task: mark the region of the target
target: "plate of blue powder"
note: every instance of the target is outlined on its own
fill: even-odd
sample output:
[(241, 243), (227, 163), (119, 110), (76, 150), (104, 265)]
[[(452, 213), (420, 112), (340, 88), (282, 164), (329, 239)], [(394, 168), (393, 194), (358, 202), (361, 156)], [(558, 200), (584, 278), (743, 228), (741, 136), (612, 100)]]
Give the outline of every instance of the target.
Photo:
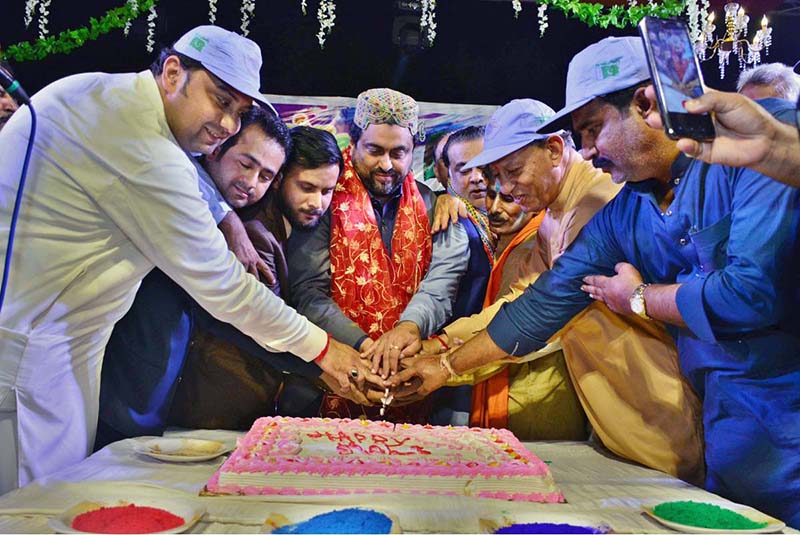
[(304, 521), (277, 526), (270, 530), (272, 534), (379, 534), (400, 533), (399, 524), (391, 517), (384, 513), (372, 510), (360, 508), (348, 508), (346, 509), (336, 510), (314, 516)]
[(518, 523), (505, 526), (493, 531), (497, 534), (604, 534), (609, 533), (610, 529), (608, 526), (586, 526), (564, 523), (534, 522), (536, 523)]

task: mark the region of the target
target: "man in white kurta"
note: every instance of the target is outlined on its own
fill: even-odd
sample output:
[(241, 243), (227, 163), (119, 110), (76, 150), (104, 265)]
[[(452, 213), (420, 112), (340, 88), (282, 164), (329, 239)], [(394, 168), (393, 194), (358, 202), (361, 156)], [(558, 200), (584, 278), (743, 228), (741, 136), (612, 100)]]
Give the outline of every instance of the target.
[[(96, 424), (102, 355), (113, 326), (130, 306), (141, 280), (155, 265), (181, 285), (203, 308), (273, 350), (290, 352), (335, 374), (344, 388), (351, 368), (359, 380), (366, 374), (355, 351), (328, 339), (327, 335), (289, 307), (246, 272), (227, 247), (199, 193), (197, 173), (187, 152), (209, 152), (239, 129), (237, 102), (259, 98), (260, 48), (252, 41), (214, 26), (194, 28), (173, 47), (203, 65), (192, 72), (166, 58), (163, 73), (79, 74), (53, 83), (32, 98), (39, 122), (16, 230), (7, 292), (0, 319), (0, 493), (83, 459), (91, 450)], [(5, 253), (13, 205), (32, 118), (27, 107), (19, 110), (0, 134), (0, 242)]]

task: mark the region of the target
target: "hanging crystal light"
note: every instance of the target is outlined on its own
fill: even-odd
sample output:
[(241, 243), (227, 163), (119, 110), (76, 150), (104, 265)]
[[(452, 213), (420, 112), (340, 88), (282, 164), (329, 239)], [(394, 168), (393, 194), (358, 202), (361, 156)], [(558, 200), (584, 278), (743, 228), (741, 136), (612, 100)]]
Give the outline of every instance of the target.
[(747, 38), (747, 29), (750, 19), (743, 8), (737, 2), (731, 2), (724, 5), (724, 34), (722, 38), (715, 38), (715, 13), (712, 11), (708, 14), (702, 31), (695, 33), (695, 53), (701, 61), (709, 60), (716, 54), (718, 58), (721, 79), (723, 79), (732, 53), (736, 58), (740, 69), (758, 65), (761, 61), (761, 52), (768, 54), (768, 49), (772, 42), (772, 29), (765, 14), (761, 21), (761, 28), (756, 33), (750, 43)]

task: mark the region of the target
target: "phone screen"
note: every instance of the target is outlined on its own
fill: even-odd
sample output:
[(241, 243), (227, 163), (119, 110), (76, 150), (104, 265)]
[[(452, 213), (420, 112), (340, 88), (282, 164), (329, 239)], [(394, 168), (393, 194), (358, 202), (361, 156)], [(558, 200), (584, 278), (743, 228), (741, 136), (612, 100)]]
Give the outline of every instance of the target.
[(698, 139), (707, 139), (714, 136), (713, 124), (709, 115), (696, 115), (688, 114), (682, 105), (684, 101), (702, 96), (703, 92), (702, 75), (685, 24), (675, 20), (647, 17), (639, 24), (648, 57), (652, 78), (654, 82), (667, 133), (671, 137), (690, 137)]

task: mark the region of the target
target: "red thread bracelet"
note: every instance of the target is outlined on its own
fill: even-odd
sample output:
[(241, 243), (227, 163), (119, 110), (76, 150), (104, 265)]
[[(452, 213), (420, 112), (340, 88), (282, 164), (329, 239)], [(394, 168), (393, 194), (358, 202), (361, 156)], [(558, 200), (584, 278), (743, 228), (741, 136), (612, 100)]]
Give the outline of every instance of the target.
[(328, 332), (326, 343), (324, 347), (318, 356), (313, 359), (313, 362), (317, 363), (323, 359), (326, 355), (329, 349), (330, 345), (331, 336)]
[(442, 345), (445, 350), (449, 350), (450, 348), (449, 346), (442, 337), (438, 334), (434, 334), (430, 336), (432, 337), (430, 338), (435, 339)]

